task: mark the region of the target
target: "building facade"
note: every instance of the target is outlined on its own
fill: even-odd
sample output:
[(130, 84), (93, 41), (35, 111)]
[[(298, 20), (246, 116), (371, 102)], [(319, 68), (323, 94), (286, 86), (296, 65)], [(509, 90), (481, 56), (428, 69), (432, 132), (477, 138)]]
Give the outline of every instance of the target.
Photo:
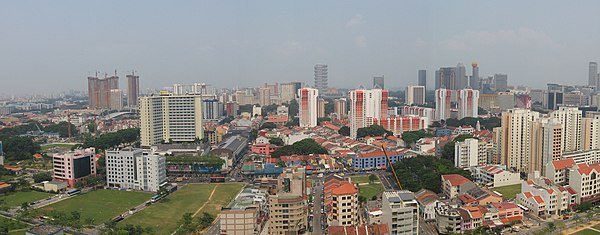
[(97, 160), (95, 156), (95, 148), (90, 148), (86, 149), (79, 149), (65, 153), (53, 154), (53, 176), (55, 180), (65, 182), (71, 187), (75, 187), (75, 183), (87, 177), (96, 175), (97, 169)]
[(367, 127), (367, 118), (376, 118), (378, 119), (387, 117), (388, 107), (387, 109), (388, 95), (388, 91), (379, 89), (367, 90), (354, 90), (349, 92), (350, 104), (350, 114), (349, 118), (350, 124), (350, 138), (356, 138), (358, 128)]
[(301, 127), (313, 127), (317, 125), (317, 114), (318, 108), (317, 106), (319, 94), (319, 90), (311, 88), (302, 88), (298, 90), (299, 104), (299, 123)]
[(402, 235), (419, 235), (419, 205), (413, 193), (409, 191), (387, 191), (383, 193), (382, 200), (383, 221), (382, 222), (387, 224), (391, 234)]
[(166, 157), (151, 153), (144, 152), (140, 149), (122, 149), (118, 150), (107, 150), (105, 155), (106, 159), (107, 186), (113, 188), (141, 190), (144, 191), (158, 192), (161, 186), (167, 182), (166, 169)]
[(421, 105), (425, 104), (425, 99), (426, 95), (425, 86), (407, 86), (405, 94), (405, 101), (406, 105)]
[(502, 113), (501, 124), (501, 139), (499, 145), (501, 149), (500, 154), (501, 152), (502, 163), (508, 167), (521, 172), (528, 172), (531, 150), (530, 146), (531, 130), (532, 123), (539, 119), (539, 113), (537, 112), (525, 109), (511, 109)]

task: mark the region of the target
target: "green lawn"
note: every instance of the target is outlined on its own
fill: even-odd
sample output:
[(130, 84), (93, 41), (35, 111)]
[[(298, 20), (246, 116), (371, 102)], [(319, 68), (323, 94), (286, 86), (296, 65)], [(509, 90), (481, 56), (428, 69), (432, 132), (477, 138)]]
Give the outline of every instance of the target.
[[(4, 217), (0, 217), (0, 227), (4, 228), (8, 228), (9, 231), (12, 230), (22, 229), (27, 228), (30, 226), (21, 222), (9, 219)], [(22, 231), (23, 234), (25, 234), (25, 231)]]
[(80, 195), (39, 209), (40, 213), (45, 214), (49, 214), (55, 210), (60, 212), (69, 214), (73, 211), (80, 211), (82, 221), (88, 218), (92, 218), (94, 220), (94, 224), (101, 224), (125, 212), (129, 209), (143, 203), (151, 198), (152, 194), (137, 192), (133, 192), (113, 190), (98, 190)]
[(582, 230), (578, 232), (571, 234), (574, 235), (600, 235), (600, 232), (595, 231), (590, 229), (585, 229), (583, 230)]
[(7, 206), (12, 207), (20, 207), (24, 201), (30, 203), (39, 200), (47, 198), (54, 195), (54, 194), (47, 193), (35, 191), (29, 191), (25, 192), (21, 191), (16, 192), (10, 193), (4, 196), (0, 196), (0, 199), (4, 200)]
[(71, 147), (75, 145), (72, 144), (56, 143), (52, 144), (49, 144), (41, 147), (41, 151), (46, 151), (53, 148), (62, 149), (71, 149)]
[[(177, 223), (184, 213), (195, 213), (206, 201), (206, 205), (197, 215), (202, 215), (202, 211), (210, 213), (216, 217), (222, 206), (226, 206), (231, 200), (242, 188), (243, 184), (235, 183), (237, 184), (192, 184), (185, 186), (159, 202), (154, 204), (142, 211), (133, 215), (120, 223), (127, 224), (140, 225), (144, 227), (152, 227), (156, 234), (171, 234), (177, 227)], [(207, 201), (214, 188), (216, 190), (211, 200), (208, 203)]]
[[(369, 183), (368, 175), (363, 175), (359, 176), (354, 176), (350, 177), (353, 183)], [(380, 181), (378, 180), (380, 179), (376, 180), (376, 182)]]
[(502, 194), (504, 199), (506, 200), (513, 199), (516, 197), (516, 194), (521, 193), (521, 184), (514, 184), (516, 185), (511, 185), (493, 188), (489, 189), (492, 191), (496, 191)]
[(365, 185), (360, 185), (359, 188), (359, 196), (363, 196), (364, 197), (368, 200), (371, 200), (372, 197), (384, 191), (384, 188), (382, 184), (380, 183), (375, 183), (371, 184)]

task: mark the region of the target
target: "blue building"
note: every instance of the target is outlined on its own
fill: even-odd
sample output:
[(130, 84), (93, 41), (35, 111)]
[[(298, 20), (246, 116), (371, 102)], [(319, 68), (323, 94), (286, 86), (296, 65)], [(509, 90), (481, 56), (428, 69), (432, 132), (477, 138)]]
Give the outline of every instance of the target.
[[(359, 154), (353, 157), (352, 162), (353, 168), (356, 170), (361, 170), (378, 169), (387, 168), (389, 165), (387, 160), (383, 152), (384, 151), (377, 151), (375, 152), (367, 153), (363, 154)], [(402, 159), (403, 159), (405, 151), (399, 152), (388, 152), (387, 154), (392, 164)]]
[(435, 132), (435, 136), (438, 137), (448, 136), (452, 135), (452, 130), (445, 128), (437, 128)]

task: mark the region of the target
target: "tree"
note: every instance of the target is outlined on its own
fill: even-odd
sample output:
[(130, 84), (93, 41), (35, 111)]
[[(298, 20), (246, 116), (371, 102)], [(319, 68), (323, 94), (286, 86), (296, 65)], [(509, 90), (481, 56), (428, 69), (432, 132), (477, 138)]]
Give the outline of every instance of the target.
[(179, 221), (180, 226), (177, 228), (176, 233), (177, 234), (187, 234), (192, 232), (197, 228), (197, 224), (196, 224), (193, 222), (192, 213), (185, 213)]
[(553, 222), (549, 222), (548, 224), (547, 222), (547, 227), (549, 232), (553, 232), (556, 228), (556, 226)]
[(363, 196), (361, 195), (360, 194), (358, 198), (359, 202), (363, 203), (367, 201), (367, 199)]
[(331, 121), (331, 118), (325, 117), (320, 117), (322, 118), (317, 118), (317, 125), (321, 125), (321, 123), (327, 121)]
[(273, 129), (277, 127), (275, 123), (270, 122), (266, 122), (262, 124), (260, 128), (261, 129)]
[(419, 130), (417, 131), (411, 131), (403, 132), (401, 135), (402, 139), (405, 143), (408, 147), (409, 146), (417, 142), (419, 139), (424, 138), (429, 138), (434, 136), (428, 133), (424, 130)]
[(31, 207), (29, 203), (30, 202), (23, 202), (21, 205), (21, 209), (22, 211), (26, 211), (30, 209)]
[(454, 167), (454, 164), (450, 161), (432, 156), (420, 156), (412, 158), (405, 158), (397, 162), (393, 166), (401, 181), (403, 188), (412, 191), (417, 191), (424, 188), (437, 193), (441, 193), (441, 180), (440, 182), (441, 175), (450, 174), (459, 174), (469, 179), (471, 178), (471, 174), (467, 171)]
[(215, 218), (214, 216), (206, 212), (202, 212), (204, 213), (199, 217), (199, 225), (200, 229), (206, 228), (207, 227), (211, 225)]
[(39, 183), (45, 181), (51, 181), (53, 178), (51, 173), (49, 172), (41, 172), (33, 175), (33, 178), (35, 183)]
[(350, 136), (350, 128), (347, 126), (342, 126), (338, 131), (338, 133), (344, 136)]
[(294, 117), (298, 115), (299, 111), (299, 106), (298, 102), (294, 99), (292, 100), (291, 100), (288, 106), (288, 113), (290, 117)]
[(328, 153), (327, 149), (323, 148), (321, 145), (317, 144), (314, 140), (310, 138), (306, 138), (291, 145), (287, 145), (280, 148), (274, 151), (271, 155), (273, 157), (278, 158), (281, 156), (287, 156), (297, 154), (297, 155), (320, 154), (326, 154)]
[(91, 124), (90, 122), (87, 126), (89, 132), (91, 133), (95, 133), (96, 129), (97, 128), (95, 123), (93, 121)]
[(12, 136), (5, 139), (0, 139), (3, 143), (5, 155), (8, 160), (18, 161), (19, 160), (31, 159), (33, 154), (39, 152), (41, 148), (39, 144), (35, 143), (31, 137)]
[(578, 212), (582, 212), (590, 210), (592, 207), (592, 206), (591, 202), (585, 202), (578, 204), (575, 208)]
[(275, 137), (269, 139), (269, 143), (272, 144), (279, 146), (281, 146), (285, 145), (284, 141), (281, 138)]
[(377, 181), (378, 177), (376, 175), (372, 174), (371, 173), (368, 177), (370, 185), (371, 184), (376, 181)]
[(53, 124), (48, 126), (42, 129), (46, 132), (50, 132), (59, 133), (59, 136), (64, 138), (69, 136), (69, 125), (71, 132), (71, 136), (75, 136), (77, 132), (77, 130), (76, 126), (68, 122), (64, 121), (57, 124)]
[(386, 130), (386, 129), (379, 125), (370, 125), (372, 126), (361, 128), (360, 127), (357, 131), (357, 138), (363, 138), (367, 136), (383, 136), (387, 134), (389, 136), (393, 136), (393, 132), (389, 131)]

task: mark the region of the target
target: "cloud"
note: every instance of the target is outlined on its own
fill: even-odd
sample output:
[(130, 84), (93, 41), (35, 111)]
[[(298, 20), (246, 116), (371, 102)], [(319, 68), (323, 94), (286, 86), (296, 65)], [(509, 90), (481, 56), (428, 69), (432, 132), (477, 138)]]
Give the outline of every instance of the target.
[(296, 41), (285, 41), (278, 47), (279, 52), (286, 56), (289, 56), (298, 53), (302, 52), (306, 49), (305, 48), (300, 42)]
[(468, 31), (463, 34), (453, 36), (440, 42), (440, 46), (445, 49), (454, 50), (462, 50), (479, 48), (494, 47), (508, 45), (514, 47), (525, 46), (529, 46), (549, 48), (558, 48), (562, 46), (551, 38), (551, 37), (544, 32), (526, 28), (520, 28), (517, 30), (481, 31)]
[(367, 40), (366, 36), (362, 35), (361, 35), (354, 37), (354, 41), (355, 45), (361, 48), (366, 48), (368, 43), (367, 44)]
[(347, 29), (348, 28), (352, 28), (360, 24), (364, 23), (363, 16), (361, 14), (357, 14), (351, 18), (346, 24)]

